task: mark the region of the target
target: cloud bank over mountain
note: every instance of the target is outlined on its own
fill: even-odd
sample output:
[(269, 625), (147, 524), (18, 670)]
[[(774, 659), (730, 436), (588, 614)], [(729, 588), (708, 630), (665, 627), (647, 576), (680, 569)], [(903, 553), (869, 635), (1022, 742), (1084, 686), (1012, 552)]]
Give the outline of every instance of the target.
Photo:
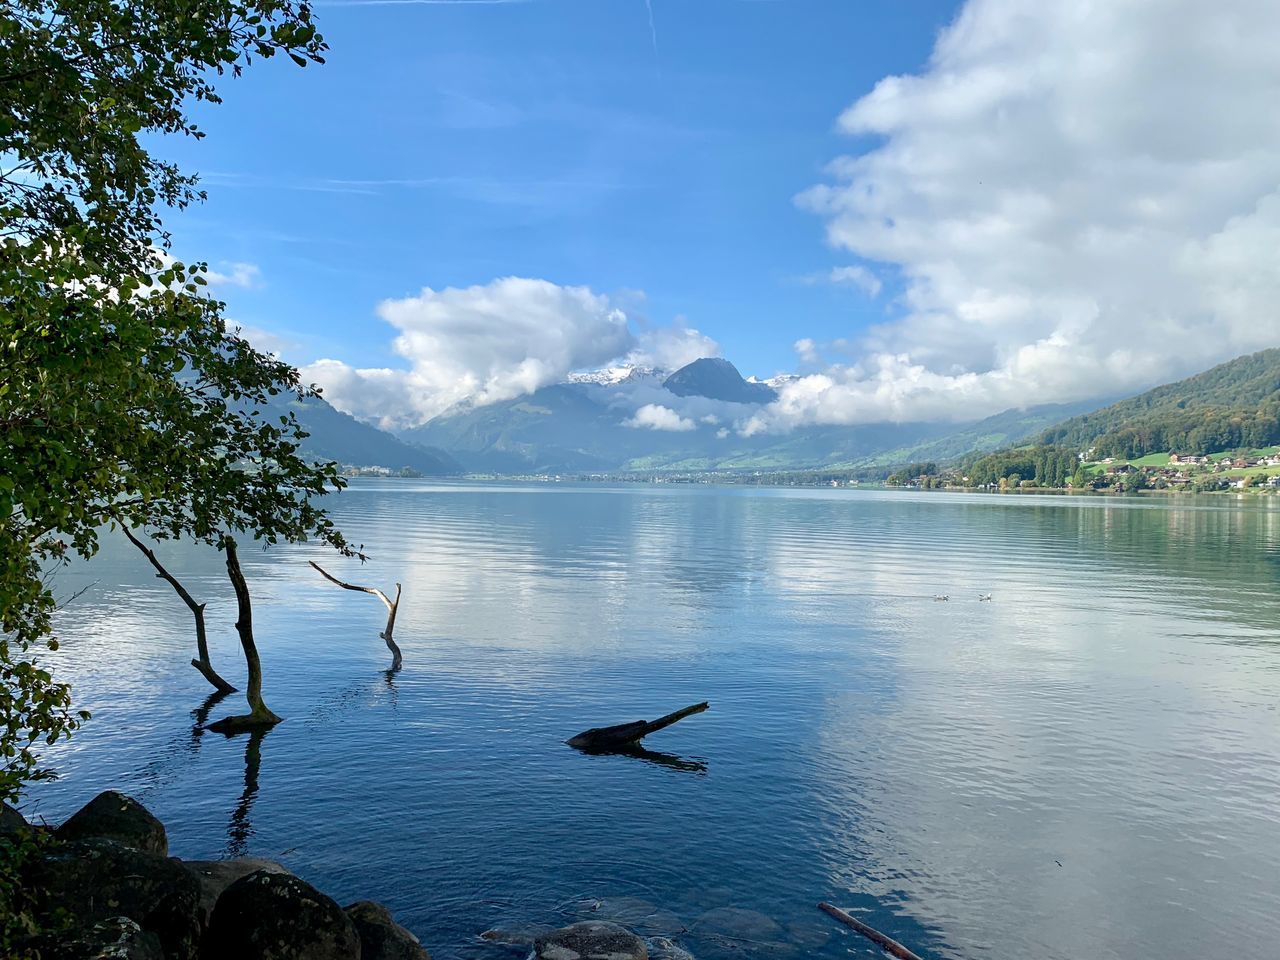
[(406, 368), (355, 368), (337, 359), (321, 359), (302, 367), (303, 376), (323, 386), (326, 398), (337, 408), (388, 427), (419, 424), (457, 404), (485, 405), (524, 395), (563, 379), (572, 371), (599, 367), (621, 358), (633, 364), (655, 366), (680, 365), (699, 356), (719, 354), (717, 343), (685, 324), (631, 330), (626, 314), (606, 297), (583, 286), (563, 286), (541, 279), (509, 277), (466, 288), (423, 289), (417, 296), (382, 301), (377, 314), (397, 331), (392, 349), (408, 363)]
[(1190, 0), (1042, 3), (1025, 0), (971, 0), (940, 38), (923, 73), (886, 78), (845, 112), (838, 125), (847, 134), (879, 140), (869, 151), (833, 162), (830, 182), (803, 193), (799, 203), (825, 218), (830, 243), (863, 259), (864, 270), (844, 275), (867, 288), (885, 264), (903, 281), (894, 316), (828, 360), (828, 368), (784, 387), (779, 402), (752, 423), (750, 430), (776, 430), (807, 422), (842, 423), (981, 415), (1025, 403), (1076, 399), (1141, 387), (1280, 340), (1280, 191), (1280, 59), (1275, 56), (1280, 6), (1268, 0), (1208, 5)]

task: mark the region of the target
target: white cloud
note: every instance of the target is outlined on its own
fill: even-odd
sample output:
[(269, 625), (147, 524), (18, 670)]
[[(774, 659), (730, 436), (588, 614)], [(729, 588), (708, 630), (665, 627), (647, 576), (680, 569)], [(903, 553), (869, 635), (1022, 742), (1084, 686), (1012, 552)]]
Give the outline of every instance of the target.
[(644, 327), (638, 333), (636, 346), (627, 359), (628, 363), (670, 371), (676, 370), (698, 359), (721, 356), (721, 347), (714, 339), (687, 325), (683, 318), (678, 318), (670, 327)]
[(646, 404), (638, 409), (632, 418), (624, 421), (623, 425), (632, 428), (674, 432), (688, 432), (696, 429), (696, 424), (693, 420), (681, 416), (674, 410), (658, 404)]
[(793, 344), (793, 348), (801, 362), (805, 364), (816, 364), (820, 362), (821, 358), (817, 343), (811, 338), (803, 338), (798, 340)]
[(667, 328), (643, 323), (634, 333), (619, 302), (641, 304), (644, 293), (629, 290), (612, 299), (582, 286), (561, 286), (545, 280), (509, 277), (466, 288), (424, 289), (418, 296), (382, 301), (377, 314), (399, 331), (392, 349), (409, 364), (407, 368), (355, 368), (337, 359), (322, 359), (302, 367), (303, 377), (319, 384), (335, 407), (388, 428), (418, 425), (461, 402), (482, 406), (530, 393), (544, 386), (564, 380), (571, 372), (597, 369), (615, 362), (672, 370), (700, 357), (721, 355), (718, 343), (680, 319)]
[(261, 270), (256, 264), (242, 262), (221, 263), (223, 270), (217, 270), (210, 268), (204, 275), (211, 288), (226, 287), (252, 288), (261, 285)]
[(830, 282), (855, 286), (874, 298), (882, 291), (882, 282), (874, 273), (865, 267), (858, 265), (849, 265), (831, 269), (829, 276)]
[(599, 366), (628, 352), (635, 346), (625, 315), (606, 298), (582, 286), (560, 286), (544, 280), (510, 277), (467, 288), (424, 289), (417, 296), (382, 301), (378, 314), (399, 331), (392, 348), (409, 363), (409, 369), (355, 369), (340, 361), (327, 359), (302, 367), (303, 375), (324, 387), (326, 398), (340, 409), (387, 426), (419, 424), (462, 400), (481, 405), (516, 397), (562, 379), (572, 370)]
[(1064, 5), (1030, 0), (971, 0), (939, 39), (926, 69), (920, 75), (887, 77), (840, 117), (843, 132), (881, 141), (861, 156), (840, 158), (831, 166), (832, 182), (806, 192), (800, 202), (826, 218), (830, 242), (869, 262), (892, 265), (903, 283), (896, 316), (867, 333), (854, 354), (860, 360), (785, 384), (779, 402), (748, 429), (780, 429), (796, 423), (977, 416), (1011, 406), (1113, 394), (1184, 375), (1219, 360), (1280, 343), (1280, 125), (1272, 120), (1280, 95), (1280, 4), (1267, 0), (1205, 4), (1190, 0), (1089, 0)]
[(235, 327), (235, 332), (241, 337), (246, 340), (256, 349), (278, 357), (288, 350), (294, 348), (298, 345), (288, 338), (258, 327), (244, 325)]

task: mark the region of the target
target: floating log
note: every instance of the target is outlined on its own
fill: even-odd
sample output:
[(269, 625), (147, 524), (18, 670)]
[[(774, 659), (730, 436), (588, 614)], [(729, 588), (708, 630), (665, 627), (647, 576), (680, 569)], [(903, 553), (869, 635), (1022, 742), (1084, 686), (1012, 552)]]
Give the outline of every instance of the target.
[(819, 908), (881, 947), (886, 953), (900, 960), (922, 960), (919, 956), (901, 944), (876, 930), (846, 912), (826, 902), (821, 902)]
[(612, 726), (588, 729), (567, 741), (569, 746), (588, 751), (616, 751), (637, 745), (646, 736), (673, 724), (689, 716), (709, 710), (709, 702), (703, 702), (682, 709), (653, 721), (640, 721)]

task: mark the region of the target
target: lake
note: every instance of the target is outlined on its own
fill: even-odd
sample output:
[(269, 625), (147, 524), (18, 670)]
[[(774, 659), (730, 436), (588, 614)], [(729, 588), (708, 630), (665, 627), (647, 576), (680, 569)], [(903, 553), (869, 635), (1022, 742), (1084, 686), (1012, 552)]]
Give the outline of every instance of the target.
[[(373, 556), (363, 568), (306, 546), (262, 552), (243, 545), (269, 706), (287, 720), (261, 738), (202, 735), (192, 717), (211, 690), (189, 663), (195, 646), (189, 612), (119, 533), (107, 538), (99, 557), (59, 575), (60, 597), (88, 587), (58, 615), (63, 649), (50, 658), (94, 717), (73, 741), (48, 753), (62, 779), (34, 790), (26, 810), (56, 822), (106, 787), (135, 795), (167, 823), (174, 855), (208, 859), (244, 853), (276, 859), (339, 900), (379, 899), (440, 959), (519, 956), (477, 937), (482, 931), (612, 915), (703, 958), (882, 955), (815, 908), (830, 899), (928, 958), (1274, 958), (1280, 930), (1280, 515), (1267, 499), (1121, 499), (668, 486), (490, 485), (358, 480), (331, 505), (345, 532)], [(157, 551), (208, 609), (214, 666), (240, 686), (244, 675), (222, 557), (211, 549), (161, 543)], [(562, 742), (584, 728), (656, 716), (703, 699), (712, 708), (649, 738), (650, 758), (581, 755)], [(324, 582), (304, 561), (319, 558), (337, 577), (405, 591), (397, 631), (405, 668), (389, 678), (380, 603)], [(236, 694), (212, 708), (211, 718), (243, 710)]]

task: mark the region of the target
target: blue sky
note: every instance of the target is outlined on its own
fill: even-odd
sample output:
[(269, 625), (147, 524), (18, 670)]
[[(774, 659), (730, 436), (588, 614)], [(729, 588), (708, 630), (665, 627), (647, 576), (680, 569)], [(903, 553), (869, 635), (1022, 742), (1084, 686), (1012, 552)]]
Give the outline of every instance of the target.
[(161, 152), (203, 175), (209, 202), (171, 219), (179, 257), (205, 259), (228, 278), (217, 287), (233, 317), (323, 385), (335, 406), (388, 425), (420, 422), (460, 399), (499, 400), (622, 356), (652, 362), (720, 351), (749, 375), (799, 374), (749, 429), (784, 431), (799, 424), (978, 418), (1014, 406), (1115, 395), (1193, 372), (1214, 362), (1280, 342), (1280, 190), (1280, 59), (1280, 5), (1271, 0), (1085, 0), (1071, 5), (1028, 0), (554, 0), (518, 2), (333, 2), (316, 5), (332, 53), (323, 68), (265, 61), (223, 85), (224, 105), (198, 111), (205, 141), (163, 143)]
[(920, 66), (955, 4), (923, 0), (751, 2), (740, 0), (653, 0), (655, 45), (644, 0), (537, 0), (517, 4), (320, 5), (317, 16), (332, 49), (325, 67), (300, 70), (279, 62), (258, 64), (226, 89), (224, 106), (200, 114), (207, 139), (181, 148), (182, 161), (203, 174), (209, 203), (178, 220), (179, 253), (260, 267), (260, 287), (222, 290), (238, 319), (298, 342), (290, 355), (301, 363), (323, 353), (362, 366), (393, 364), (391, 333), (373, 312), (379, 300), (416, 293), (421, 287), (468, 286), (511, 274), (586, 285), (599, 292), (645, 291), (637, 313), (663, 324), (678, 315), (715, 339), (744, 371), (766, 375), (793, 367), (796, 337), (846, 337), (884, 310), (857, 290), (805, 281), (850, 258), (825, 244), (821, 219), (796, 207), (794, 196), (820, 180), (826, 163), (855, 144), (832, 129), (840, 112), (884, 75)]

